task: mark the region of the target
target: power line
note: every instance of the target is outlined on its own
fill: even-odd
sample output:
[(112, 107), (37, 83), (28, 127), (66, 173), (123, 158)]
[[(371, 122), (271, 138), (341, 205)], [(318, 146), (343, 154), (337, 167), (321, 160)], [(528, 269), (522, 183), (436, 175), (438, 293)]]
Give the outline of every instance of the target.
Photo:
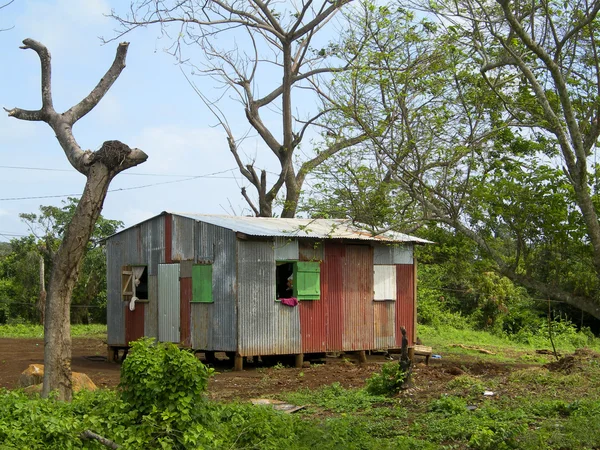
[[(0, 169), (32, 170), (37, 171), (65, 172), (80, 173), (74, 169), (45, 168), (41, 167), (15, 166), (0, 165)], [(144, 173), (136, 173), (124, 172), (119, 175), (140, 176), (167, 177), (183, 177), (187, 178), (192, 177), (205, 177), (209, 175), (205, 175), (176, 174)], [(216, 172), (219, 173), (223, 173), (237, 169), (229, 169), (222, 172)]]
[[(224, 177), (214, 176), (224, 173), (233, 171), (237, 169), (227, 169), (227, 170), (201, 175), (188, 177), (183, 179), (143, 185), (124, 188), (112, 189), (107, 192), (116, 192), (140, 189), (156, 186), (183, 182), (201, 178), (222, 179), (236, 179), (232, 176), (227, 177), (223, 176)], [(39, 199), (57, 198), (68, 197), (79, 197), (82, 193), (76, 193), (74, 194), (66, 194), (42, 196), (18, 197), (4, 198), (0, 198), (0, 201), (13, 201)]]

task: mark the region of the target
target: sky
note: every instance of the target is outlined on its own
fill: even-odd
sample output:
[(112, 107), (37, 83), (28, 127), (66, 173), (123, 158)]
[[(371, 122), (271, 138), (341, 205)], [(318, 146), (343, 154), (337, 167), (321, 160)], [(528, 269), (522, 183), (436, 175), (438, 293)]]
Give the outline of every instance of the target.
[[(123, 38), (130, 42), (125, 70), (97, 107), (74, 125), (74, 135), (83, 149), (98, 150), (105, 140), (119, 140), (130, 146), (142, 149), (149, 157), (146, 163), (122, 173), (113, 180), (102, 213), (105, 218), (121, 220), (128, 227), (164, 211), (245, 215), (252, 213), (240, 194), (240, 187), (249, 185), (241, 176), (228, 149), (225, 135), (208, 109), (194, 93), (172, 56), (163, 51), (167, 45), (158, 28), (139, 29)], [(18, 49), (23, 39), (32, 38), (46, 45), (52, 56), (52, 86), (55, 110), (61, 112), (76, 104), (90, 92), (113, 62), (118, 42), (103, 44), (99, 37), (112, 37), (117, 24), (106, 16), (111, 10), (128, 7), (128, 0), (16, 0), (0, 12), (0, 53), (3, 63), (0, 72), (0, 107), (9, 108), (37, 109), (41, 106), (39, 58), (34, 51)], [(77, 196), (83, 191), (85, 177), (72, 169), (49, 126), (42, 122), (28, 122), (9, 117), (0, 113), (0, 242), (29, 233), (27, 226), (20, 220), (19, 213), (37, 212), (40, 205), (61, 205), (66, 195)], [(277, 170), (276, 162), (264, 155), (270, 154), (256, 137), (250, 136), (244, 143), (244, 153), (248, 159), (257, 159), (257, 167)], [(246, 126), (240, 105), (230, 101), (221, 106), (232, 122)], [(197, 82), (200, 89), (208, 95), (219, 95), (210, 79), (200, 78)], [(267, 118), (267, 125), (275, 124), (276, 117)]]

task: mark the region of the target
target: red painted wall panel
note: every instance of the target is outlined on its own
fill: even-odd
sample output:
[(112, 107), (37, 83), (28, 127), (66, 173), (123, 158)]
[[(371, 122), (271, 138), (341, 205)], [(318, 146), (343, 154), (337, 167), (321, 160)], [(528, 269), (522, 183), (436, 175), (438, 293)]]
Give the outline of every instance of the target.
[(180, 278), (180, 342), (186, 346), (191, 346), (191, 311), (192, 289), (192, 278)]
[(399, 349), (401, 347), (402, 335), (400, 329), (403, 325), (406, 328), (409, 345), (414, 345), (413, 338), (415, 320), (414, 313), (415, 310), (414, 305), (415, 300), (414, 295), (414, 265), (400, 264), (396, 266), (397, 274), (396, 327), (396, 344)]
[(342, 268), (343, 274), (344, 298), (343, 312), (344, 316), (343, 350), (364, 350), (374, 348), (374, 325), (373, 288), (373, 252), (371, 246), (359, 245), (347, 245), (345, 260)]
[(344, 331), (343, 308), (344, 303), (343, 286), (343, 274), (342, 269), (344, 264), (346, 253), (345, 245), (332, 243), (326, 243), (324, 250), (324, 267), (325, 271), (324, 276), (327, 295), (325, 299), (326, 316), (327, 352), (342, 351), (342, 339)]
[(125, 322), (125, 330), (126, 344), (129, 345), (129, 342), (136, 340), (144, 336), (144, 317), (145, 303), (136, 303), (133, 312), (129, 308), (129, 303), (126, 307)]

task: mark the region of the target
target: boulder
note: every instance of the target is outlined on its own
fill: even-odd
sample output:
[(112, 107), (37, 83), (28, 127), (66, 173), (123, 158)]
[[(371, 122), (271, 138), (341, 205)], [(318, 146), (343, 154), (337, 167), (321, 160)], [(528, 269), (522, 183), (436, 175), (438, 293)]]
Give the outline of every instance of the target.
[(27, 369), (22, 372), (19, 378), (19, 387), (26, 387), (38, 384), (43, 382), (44, 370), (44, 366), (41, 364), (30, 364)]
[(72, 387), (74, 392), (78, 392), (82, 390), (94, 391), (97, 390), (97, 387), (93, 381), (84, 373), (72, 372)]
[[(20, 387), (26, 388), (25, 391), (29, 393), (41, 392), (41, 387), (43, 382), (44, 370), (44, 366), (41, 364), (32, 364), (20, 375), (19, 382)], [(94, 391), (98, 388), (89, 377), (84, 373), (72, 372), (72, 387), (74, 392), (78, 392), (82, 390)]]

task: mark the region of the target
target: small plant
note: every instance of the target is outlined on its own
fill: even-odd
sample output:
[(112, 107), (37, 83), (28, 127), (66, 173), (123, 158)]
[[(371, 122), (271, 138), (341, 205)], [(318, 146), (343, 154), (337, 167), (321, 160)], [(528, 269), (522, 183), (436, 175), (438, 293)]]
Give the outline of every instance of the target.
[(383, 365), (380, 373), (374, 373), (366, 382), (366, 388), (367, 392), (373, 395), (393, 395), (399, 392), (402, 388), (407, 377), (407, 373), (401, 369), (399, 364), (395, 362), (390, 362)]
[(466, 410), (467, 405), (465, 400), (459, 397), (443, 395), (438, 399), (434, 400), (430, 405), (430, 411), (440, 413), (447, 416), (452, 415), (464, 413)]
[(143, 338), (132, 343), (131, 349), (122, 366), (120, 389), (122, 399), (129, 408), (129, 416), (132, 420), (132, 425), (149, 441), (155, 439), (168, 448), (186, 446), (202, 447), (210, 436), (204, 428), (211, 419), (209, 412), (210, 408), (203, 395), (207, 387), (208, 381), (214, 370), (205, 366), (191, 353), (180, 349), (172, 343), (156, 343), (150, 338)]

